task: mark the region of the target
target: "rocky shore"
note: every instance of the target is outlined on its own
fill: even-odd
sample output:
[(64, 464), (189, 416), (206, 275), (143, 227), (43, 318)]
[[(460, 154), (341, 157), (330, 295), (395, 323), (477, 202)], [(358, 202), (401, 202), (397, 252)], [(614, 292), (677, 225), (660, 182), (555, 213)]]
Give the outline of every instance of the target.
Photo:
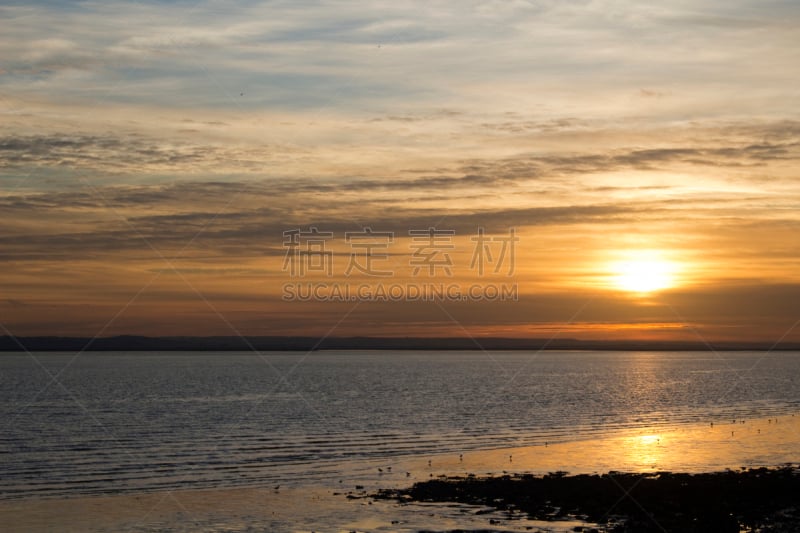
[(496, 477), (444, 477), (417, 483), (408, 489), (380, 490), (373, 498), (392, 499), (401, 502), (455, 502), (485, 506), (480, 512), (493, 515), (492, 523), (513, 519), (521, 514), (535, 520), (560, 521), (576, 518), (600, 525), (597, 531), (622, 532), (703, 532), (738, 533), (742, 531), (784, 533), (800, 531), (800, 468), (789, 465), (773, 469), (762, 468), (712, 473), (689, 474), (662, 472), (653, 474), (611, 472), (601, 475), (568, 475), (561, 471), (542, 476), (526, 475), (507, 475)]

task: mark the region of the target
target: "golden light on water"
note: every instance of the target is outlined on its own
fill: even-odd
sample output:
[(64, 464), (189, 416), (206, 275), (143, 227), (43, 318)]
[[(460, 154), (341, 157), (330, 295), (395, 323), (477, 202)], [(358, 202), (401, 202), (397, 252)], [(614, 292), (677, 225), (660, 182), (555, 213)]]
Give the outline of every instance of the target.
[(629, 460), (638, 465), (639, 468), (645, 470), (655, 468), (664, 460), (664, 450), (661, 446), (661, 435), (655, 434), (649, 435), (643, 435), (633, 439), (628, 448)]
[(660, 435), (651, 434), (653, 435), (644, 435), (639, 437), (638, 440), (641, 445), (651, 445), (660, 442)]

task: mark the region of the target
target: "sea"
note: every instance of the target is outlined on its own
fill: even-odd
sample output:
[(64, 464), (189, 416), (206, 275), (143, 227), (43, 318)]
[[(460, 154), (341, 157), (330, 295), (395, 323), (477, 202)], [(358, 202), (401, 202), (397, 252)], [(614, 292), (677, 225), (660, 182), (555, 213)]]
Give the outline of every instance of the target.
[(605, 435), (615, 431), (644, 427), (667, 431), (693, 424), (785, 416), (800, 409), (800, 353), (794, 352), (474, 351), (399, 351), (223, 352), (3, 353), (0, 357), (0, 499), (52, 498), (171, 490), (345, 484), (364, 475), (355, 465), (391, 464), (398, 459), (463, 454), (483, 450), (548, 445)]

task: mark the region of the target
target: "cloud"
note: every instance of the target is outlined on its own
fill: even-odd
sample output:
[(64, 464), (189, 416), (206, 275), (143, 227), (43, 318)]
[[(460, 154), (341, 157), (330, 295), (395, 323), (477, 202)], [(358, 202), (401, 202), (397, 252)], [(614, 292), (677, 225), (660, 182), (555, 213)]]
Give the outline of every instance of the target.
[[(367, 6), (329, 1), (296, 4), (280, 2), (246, 3), (229, 10), (207, 0), (192, 4), (192, 8), (165, 2), (100, 4), (32, 3), (2, 7), (7, 30), (0, 44), (0, 56), (15, 59), (3, 68), (13, 74), (0, 82), (8, 91), (32, 93), (56, 100), (64, 97), (185, 106), (189, 101), (202, 107), (332, 108), (353, 111), (397, 109), (399, 101), (420, 109), (448, 105), (465, 111), (478, 104), (492, 112), (517, 110), (500, 95), (509, 94), (524, 107), (545, 96), (551, 106), (560, 92), (580, 116), (602, 116), (613, 95), (636, 93), (642, 87), (654, 94), (671, 92), (682, 106), (681, 94), (690, 94), (706, 106), (705, 114), (731, 116), (730, 101), (773, 113), (783, 107), (769, 105), (767, 99), (792, 99), (792, 34), (798, 15), (795, 9), (776, 3), (757, 8), (745, 2), (725, 9), (709, 1), (688, 8), (679, 1), (652, 6), (624, 4), (607, 0), (587, 3), (503, 3), (463, 2), (455, 7), (441, 4), (373, 2)], [(658, 110), (644, 107), (630, 111), (633, 116), (648, 111), (676, 116), (676, 108)], [(241, 101), (230, 98), (244, 91), (249, 98)], [(64, 75), (78, 69), (81, 76)]]
[[(0, 41), (0, 210), (0, 259), (3, 263), (3, 291), (9, 301), (33, 301), (20, 287), (46, 298), (79, 298), (82, 289), (107, 302), (162, 266), (150, 245), (169, 255), (184, 250), (182, 272), (192, 276), (248, 277), (281, 254), (282, 230), (313, 225), (338, 232), (369, 226), (404, 234), (411, 228), (447, 226), (463, 235), (482, 225), (490, 232), (516, 227), (529, 231), (529, 270), (546, 263), (550, 271), (530, 274), (533, 284), (570, 275), (602, 250), (663, 246), (730, 275), (764, 269), (764, 285), (793, 278), (791, 240), (797, 224), (797, 163), (800, 153), (796, 27), (800, 18), (796, 3), (775, 1), (625, 3), (613, 0), (512, 2), (467, 0), (456, 4), (421, 2), (247, 2), (231, 7), (210, 1), (148, 2), (6, 2), (0, 9), (5, 25)], [(524, 302), (522, 311), (538, 318), (576, 303), (562, 286), (557, 297)], [(180, 300), (174, 280), (164, 285), (162, 303)], [(484, 325), (488, 316), (473, 309), (463, 318)], [(255, 323), (263, 318), (240, 309), (236, 317)], [(510, 312), (496, 315), (516, 325), (524, 320)], [(708, 301), (733, 305), (709, 288)], [(622, 317), (622, 301), (605, 306)], [(689, 297), (674, 304), (703, 307)], [(768, 299), (751, 296), (765, 312)], [(734, 287), (729, 294), (749, 297)]]
[(219, 146), (182, 141), (147, 138), (137, 135), (120, 136), (111, 134), (99, 135), (64, 134), (0, 137), (0, 168), (48, 167), (73, 169), (83, 171), (135, 174), (168, 172), (175, 173), (192, 173), (203, 172), (214, 175), (217, 171), (246, 173), (261, 172), (264, 166), (277, 155), (286, 156), (294, 154), (289, 147), (253, 146), (243, 149), (236, 146)]
[[(0, 163), (9, 175), (24, 168), (63, 169), (65, 173), (64, 185), (32, 192), (8, 193), (0, 199), (0, 205), (9, 216), (2, 225), (5, 261), (62, 256), (85, 249), (101, 255), (149, 249), (147, 242), (159, 248), (178, 249), (200, 232), (199, 242), (218, 253), (248, 254), (270, 239), (279, 240), (284, 229), (314, 225), (333, 231), (349, 231), (366, 226), (403, 233), (409, 229), (444, 224), (464, 235), (483, 225), (489, 231), (503, 231), (510, 227), (551, 227), (588, 224), (604, 227), (635, 223), (639, 226), (682, 217), (688, 221), (737, 216), (750, 221), (792, 221), (791, 211), (783, 210), (797, 193), (793, 178), (775, 166), (798, 160), (800, 129), (795, 122), (769, 123), (680, 130), (673, 138), (643, 139), (640, 146), (653, 147), (608, 146), (602, 151), (594, 141), (581, 152), (559, 149), (449, 161), (449, 168), (373, 171), (360, 176), (358, 164), (342, 164), (331, 176), (313, 176), (313, 170), (327, 161), (308, 148), (247, 143), (170, 141), (135, 133), (91, 134), (9, 135), (0, 138)], [(283, 158), (295, 161), (313, 177), (282, 178), (283, 166), (267, 164)], [(706, 169), (743, 169), (734, 180), (724, 175), (715, 182), (705, 175)], [(126, 183), (125, 175), (153, 176), (152, 184)], [(604, 138), (605, 130), (589, 131), (580, 126), (584, 138)], [(713, 131), (702, 144), (684, 141)], [(663, 177), (666, 172), (689, 173), (685, 179)], [(637, 180), (631, 181), (625, 173), (636, 171)]]
[[(43, 233), (8, 229), (0, 237), (4, 261), (40, 259), (44, 260), (88, 254), (109, 256), (119, 252), (140, 250), (149, 255), (151, 246), (161, 249), (177, 250), (196, 239), (197, 245), (216, 254), (235, 253), (250, 256), (262, 254), (266, 246), (280, 246), (283, 231), (296, 227), (317, 226), (323, 230), (341, 233), (369, 226), (381, 231), (392, 231), (399, 235), (407, 235), (409, 230), (439, 226), (455, 230), (459, 235), (473, 234), (479, 225), (489, 231), (507, 231), (509, 227), (564, 225), (604, 220), (608, 222), (637, 213), (632, 207), (598, 205), (442, 211), (438, 209), (407, 207), (386, 212), (378, 206), (365, 209), (354, 215), (353, 208), (364, 202), (358, 199), (340, 202), (327, 211), (319, 210), (311, 214), (290, 205), (296, 190), (275, 190), (264, 184), (220, 183), (182, 183), (165, 188), (159, 187), (94, 189), (81, 192), (57, 193), (2, 200), (5, 209), (22, 217), (54, 219), (65, 211), (72, 214), (64, 226)], [(254, 207), (246, 210), (235, 202), (227, 207), (218, 200), (223, 193), (226, 198), (245, 196)], [(144, 215), (149, 211), (163, 214)]]
[[(771, 162), (794, 161), (800, 158), (800, 126), (791, 120), (747, 128), (726, 126), (712, 131), (716, 138), (700, 142), (683, 142), (667, 139), (656, 141), (660, 146), (649, 148), (618, 146), (599, 151), (590, 145), (580, 152), (571, 152), (562, 148), (530, 154), (523, 153), (485, 158), (459, 159), (459, 153), (451, 155), (447, 176), (434, 170), (416, 169), (412, 173), (429, 175), (409, 180), (391, 174), (373, 178), (351, 174), (348, 187), (353, 190), (375, 188), (389, 189), (437, 188), (487, 186), (495, 183), (624, 170), (659, 170), (677, 165), (688, 167), (718, 166), (723, 167), (763, 166)], [(317, 147), (293, 143), (273, 143), (248, 139), (244, 141), (232, 138), (225, 142), (218, 135), (210, 143), (212, 135), (159, 138), (151, 133), (108, 133), (96, 134), (55, 132), (47, 135), (7, 135), (0, 138), (0, 168), (45, 167), (145, 175), (152, 174), (249, 174), (266, 178), (282, 176), (287, 170), (293, 174), (318, 172), (317, 167), (325, 165), (320, 158), (331, 157)], [(582, 127), (581, 137), (601, 140), (608, 130), (593, 130)], [(358, 162), (359, 145), (338, 146), (339, 154), (352, 152), (353, 161)], [(213, 128), (225, 126), (218, 121), (192, 122)], [(513, 122), (498, 125), (500, 131), (514, 131)], [(688, 128), (683, 134), (702, 135), (703, 129)], [(321, 190), (330, 189), (332, 180), (317, 185)], [(541, 135), (558, 137), (561, 133), (546, 131)], [(413, 145), (413, 138), (398, 140)], [(573, 122), (566, 120), (558, 124), (569, 125)]]

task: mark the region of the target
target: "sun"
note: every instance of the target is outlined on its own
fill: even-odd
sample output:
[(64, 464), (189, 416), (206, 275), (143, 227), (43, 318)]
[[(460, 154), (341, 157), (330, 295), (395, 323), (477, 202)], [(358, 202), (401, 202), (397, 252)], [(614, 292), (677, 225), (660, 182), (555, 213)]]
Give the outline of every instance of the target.
[(675, 266), (672, 262), (661, 257), (661, 254), (653, 252), (637, 252), (627, 254), (627, 258), (611, 265), (610, 269), (613, 275), (612, 282), (617, 289), (633, 293), (646, 294), (673, 287), (675, 283)]

